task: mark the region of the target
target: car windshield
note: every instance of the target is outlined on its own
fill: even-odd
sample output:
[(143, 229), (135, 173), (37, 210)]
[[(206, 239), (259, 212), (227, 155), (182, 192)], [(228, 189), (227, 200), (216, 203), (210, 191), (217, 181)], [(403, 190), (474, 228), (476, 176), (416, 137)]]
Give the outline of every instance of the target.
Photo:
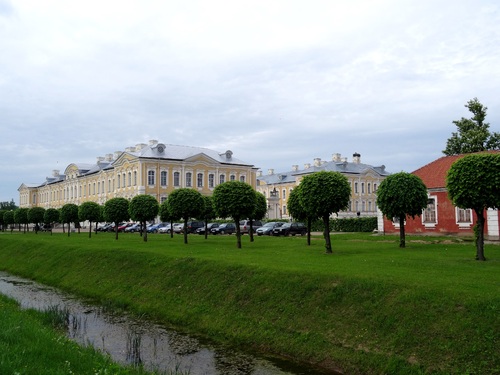
[(291, 226), (291, 223), (286, 223), (281, 226), (283, 228), (287, 228)]
[(266, 223), (262, 226), (265, 227), (275, 227), (273, 226), (277, 223), (271, 222), (267, 222), (269, 223)]

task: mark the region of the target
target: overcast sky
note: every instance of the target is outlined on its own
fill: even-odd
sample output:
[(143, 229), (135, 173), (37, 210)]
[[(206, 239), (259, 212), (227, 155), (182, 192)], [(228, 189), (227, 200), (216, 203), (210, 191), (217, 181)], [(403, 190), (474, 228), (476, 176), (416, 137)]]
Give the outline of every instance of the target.
[(264, 170), (289, 171), (294, 163), (302, 166), (317, 157), (328, 161), (337, 151), (351, 160), (353, 152), (359, 152), (363, 163), (385, 166), (390, 172), (412, 171), (441, 156), (447, 140), (456, 129), (452, 121), (471, 115), (463, 105), (476, 96), (487, 108), (491, 132), (500, 130), (500, 3), (496, 0), (382, 0), (378, 1), (344, 0), (212, 0), (208, 1), (112, 0), (67, 1), (63, 0), (0, 0), (0, 201), (19, 200), (17, 188), (23, 183), (42, 183), (54, 168), (62, 171), (72, 162), (92, 163), (100, 156), (155, 139), (167, 144), (207, 147), (222, 152), (231, 149), (235, 157)]

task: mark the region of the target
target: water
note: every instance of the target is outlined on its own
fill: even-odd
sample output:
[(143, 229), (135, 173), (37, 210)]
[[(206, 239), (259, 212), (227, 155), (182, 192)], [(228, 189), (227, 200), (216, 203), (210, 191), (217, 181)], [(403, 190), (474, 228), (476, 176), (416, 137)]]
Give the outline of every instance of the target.
[(305, 368), (283, 361), (271, 360), (199, 340), (199, 339), (132, 316), (104, 311), (102, 307), (87, 304), (51, 288), (0, 271), (0, 293), (17, 300), (21, 307), (44, 311), (55, 307), (68, 312), (68, 322), (67, 333), (70, 338), (82, 345), (91, 345), (103, 352), (108, 353), (115, 362), (130, 365), (142, 365), (145, 369), (166, 372), (174, 371), (190, 375), (233, 374), (263, 375), (282, 374), (318, 374), (322, 373), (312, 369)]

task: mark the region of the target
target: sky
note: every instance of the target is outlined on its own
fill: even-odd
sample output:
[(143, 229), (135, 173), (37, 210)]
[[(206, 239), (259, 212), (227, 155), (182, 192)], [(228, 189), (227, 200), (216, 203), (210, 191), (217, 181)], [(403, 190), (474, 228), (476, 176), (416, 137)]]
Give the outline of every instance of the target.
[(496, 0), (342, 0), (214, 0), (206, 1), (184, 0), (96, 0), (76, 1), (54, 0), (0, 0), (0, 201), (19, 201), (18, 189), (22, 183), (42, 183), (56, 168), (63, 172), (70, 163), (94, 163), (98, 157), (155, 139), (166, 144), (204, 147), (223, 152), (231, 149), (235, 157), (266, 171), (272, 167), (275, 171), (291, 171), (291, 166), (312, 163), (315, 158), (330, 160), (335, 152), (352, 160), (352, 153), (360, 153), (363, 164), (384, 165), (389, 172), (412, 171), (442, 156), (448, 138), (457, 129), (452, 121), (471, 116), (464, 104), (475, 97), (486, 106), (490, 131), (500, 130), (500, 3)]

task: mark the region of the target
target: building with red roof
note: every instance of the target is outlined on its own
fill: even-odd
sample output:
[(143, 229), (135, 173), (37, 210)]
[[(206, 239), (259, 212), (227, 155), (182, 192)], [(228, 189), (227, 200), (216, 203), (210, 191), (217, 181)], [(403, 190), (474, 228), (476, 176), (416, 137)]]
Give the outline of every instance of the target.
[[(405, 231), (409, 234), (438, 234), (473, 235), (473, 228), (477, 219), (473, 209), (462, 209), (454, 206), (449, 197), (446, 187), (446, 178), (448, 171), (453, 163), (467, 154), (462, 155), (444, 156), (412, 172), (415, 175), (421, 178), (427, 188), (429, 198), (427, 207), (423, 212), (421, 216), (414, 219), (408, 218), (405, 224)], [(500, 220), (500, 215), (498, 210), (494, 209), (488, 209), (486, 213), (485, 234), (491, 239), (498, 239), (500, 234), (499, 224)], [(399, 223), (394, 221), (379, 217), (379, 232), (390, 233), (399, 233)], [(500, 151), (490, 151), (488, 152), (500, 153)]]

